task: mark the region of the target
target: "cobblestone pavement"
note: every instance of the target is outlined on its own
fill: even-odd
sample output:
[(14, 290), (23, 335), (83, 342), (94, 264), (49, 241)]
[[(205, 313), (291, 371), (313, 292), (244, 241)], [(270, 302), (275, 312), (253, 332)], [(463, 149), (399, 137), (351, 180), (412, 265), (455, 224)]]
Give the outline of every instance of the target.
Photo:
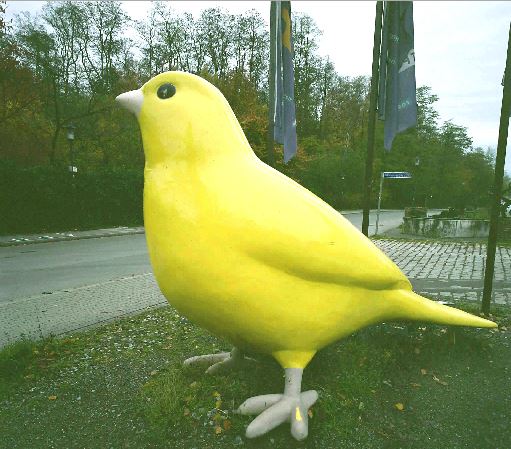
[[(401, 269), (411, 281), (415, 291), (422, 293), (429, 297), (441, 297), (449, 301), (464, 300), (482, 300), (482, 294), (486, 256), (486, 245), (479, 243), (424, 242), (396, 240), (375, 240), (375, 244), (387, 254)], [(511, 247), (497, 247), (493, 291), (493, 303), (511, 305)]]
[[(167, 302), (161, 294), (151, 272), (101, 283), (23, 298), (0, 304), (0, 346), (23, 337), (38, 338), (77, 330), (110, 321), (120, 317), (153, 307), (166, 306)], [(485, 245), (477, 243), (444, 243), (416, 242), (393, 240), (376, 240), (375, 242), (402, 270), (410, 279), (415, 290), (430, 297), (441, 297), (450, 301), (463, 300), (481, 300), (482, 285), (485, 257)], [(493, 300), (495, 303), (511, 305), (511, 248), (499, 247), (497, 253)]]
[(117, 318), (153, 307), (163, 306), (168, 303), (159, 291), (152, 273), (147, 273), (92, 285), (45, 294), (37, 295), (0, 304), (0, 347), (9, 342), (23, 337), (35, 339), (51, 335), (57, 335), (110, 321)]
[[(484, 268), (486, 257), (486, 245), (479, 243), (458, 243), (426, 242), (391, 240), (376, 240), (375, 244), (387, 254), (409, 278), (425, 279), (429, 278), (438, 279), (479, 280), (484, 280)], [(495, 270), (495, 281), (511, 280), (511, 247), (497, 247)]]

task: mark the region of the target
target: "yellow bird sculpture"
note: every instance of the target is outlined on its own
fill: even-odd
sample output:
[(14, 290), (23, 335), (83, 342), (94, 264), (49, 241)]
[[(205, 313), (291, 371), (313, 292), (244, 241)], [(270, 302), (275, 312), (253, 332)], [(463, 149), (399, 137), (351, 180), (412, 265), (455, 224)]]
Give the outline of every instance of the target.
[(181, 72), (167, 72), (156, 76), (139, 89), (119, 95), (116, 100), (138, 117), (145, 152), (144, 221), (151, 263), (160, 289), (171, 304), (182, 314), (209, 331), (230, 341), (236, 348), (230, 353), (192, 357), (185, 364), (205, 362), (210, 364), (209, 372), (215, 372), (242, 359), (245, 350), (271, 354), (285, 370), (284, 394), (271, 394), (248, 399), (238, 408), (241, 414), (259, 414), (247, 428), (246, 437), (258, 437), (287, 420), (291, 422), (291, 434), (300, 441), (308, 434), (308, 409), (318, 398), (316, 391), (301, 392), (302, 372), (318, 350), (371, 324), (392, 320), (414, 320), (445, 324), (493, 328), (495, 323), (431, 301), (414, 293), (408, 280), (395, 264), (340, 214), (308, 190), (262, 162), (255, 156), (230, 106), (219, 90), (199, 76)]

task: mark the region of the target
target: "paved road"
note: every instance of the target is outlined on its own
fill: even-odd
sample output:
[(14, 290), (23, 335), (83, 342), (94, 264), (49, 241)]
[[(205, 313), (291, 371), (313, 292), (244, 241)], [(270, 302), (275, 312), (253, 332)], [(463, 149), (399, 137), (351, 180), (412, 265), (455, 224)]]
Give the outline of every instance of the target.
[[(404, 210), (386, 210), (380, 211), (379, 226), (378, 234), (381, 234), (391, 229), (397, 228), (403, 221)], [(351, 213), (349, 212), (343, 214), (353, 225), (359, 229), (361, 229), (362, 223), (362, 214), (359, 210)], [(376, 211), (371, 211), (369, 222), (369, 236), (373, 235), (375, 233)]]
[[(144, 234), (137, 234), (6, 247), (0, 247), (0, 346), (24, 336), (36, 338), (78, 330), (152, 307), (161, 307), (167, 304), (159, 291), (150, 268)], [(430, 297), (438, 297), (452, 301), (481, 299), (486, 249), (481, 243), (428, 242), (420, 241), (376, 240), (376, 244), (392, 259), (411, 280), (414, 290)], [(498, 303), (511, 305), (511, 248), (499, 247), (497, 253), (493, 300)], [(400, 223), (402, 213), (391, 211), (382, 214), (382, 225), (385, 230)], [(361, 213), (347, 213), (346, 217), (355, 225), (360, 227)], [(140, 228), (129, 232), (141, 232)]]
[[(37, 294), (103, 282), (121, 277), (151, 272), (144, 234), (111, 237), (32, 244), (0, 248), (0, 303)], [(385, 211), (381, 213), (380, 221), (384, 230), (397, 226), (401, 223), (403, 211)], [(361, 212), (350, 212), (344, 216), (360, 229), (362, 218)], [(372, 222), (375, 217), (375, 212), (371, 217)]]
[(6, 247), (0, 248), (0, 303), (37, 294), (103, 282), (121, 277), (137, 274), (146, 273), (151, 271), (144, 234), (138, 234), (91, 239), (66, 241)]

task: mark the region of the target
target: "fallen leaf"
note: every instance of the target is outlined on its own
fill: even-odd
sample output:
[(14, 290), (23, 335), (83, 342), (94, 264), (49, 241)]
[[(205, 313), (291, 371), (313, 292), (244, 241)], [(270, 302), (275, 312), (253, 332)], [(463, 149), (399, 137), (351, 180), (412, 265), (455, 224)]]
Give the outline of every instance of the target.
[(389, 438), (389, 435), (383, 431), (379, 430), (378, 433), (386, 438)]
[(415, 383), (413, 383), (409, 384), (413, 387), (417, 388), (421, 387), (421, 384)]
[(396, 409), (400, 411), (404, 411), (404, 405), (401, 403), (396, 403), (395, 406)]
[(218, 435), (222, 433), (222, 428), (220, 426), (216, 426), (215, 429), (215, 434)]
[(308, 413), (309, 418), (313, 418), (313, 413), (311, 409), (310, 410), (309, 408)]
[(189, 385), (191, 388), (196, 388), (198, 385), (199, 384), (195, 381), (193, 382)]
[(190, 410), (187, 408), (185, 408), (183, 414), (185, 416), (186, 416), (190, 415)]
[(448, 385), (447, 382), (441, 380), (437, 377), (434, 374), (433, 376), (433, 380), (440, 384), (445, 386)]
[(55, 395), (51, 395), (47, 398), (50, 400), (56, 400), (57, 398), (57, 396)]
[(420, 371), (422, 375), (426, 375), (427, 374), (427, 370), (423, 368), (420, 370)]
[(154, 370), (150, 372), (151, 377), (152, 376), (154, 376), (159, 372), (157, 370)]
[(416, 354), (420, 354), (420, 349), (416, 347), (414, 350), (415, 355)]
[(223, 427), (225, 431), (226, 431), (230, 430), (232, 425), (230, 420), (227, 420), (227, 419), (223, 421)]

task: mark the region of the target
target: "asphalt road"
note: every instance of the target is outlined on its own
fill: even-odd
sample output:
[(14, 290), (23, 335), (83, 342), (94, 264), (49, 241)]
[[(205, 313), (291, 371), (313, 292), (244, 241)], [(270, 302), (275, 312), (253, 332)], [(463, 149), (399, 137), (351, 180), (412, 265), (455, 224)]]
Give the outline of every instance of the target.
[[(399, 210), (380, 211), (379, 228), (378, 233), (380, 234), (391, 229), (396, 228), (403, 222), (404, 211)], [(343, 214), (353, 225), (359, 229), (361, 229), (362, 223), (362, 212), (351, 213), (347, 212)], [(376, 212), (370, 212), (369, 229), (369, 235), (373, 235), (375, 232)]]
[[(20, 246), (0, 247), (0, 303), (47, 292), (93, 284), (137, 274), (147, 273), (151, 271), (144, 234), (130, 235), (24, 245)], [(380, 217), (380, 232), (396, 227), (402, 222), (403, 211), (383, 211)], [(345, 213), (346, 218), (360, 229), (362, 220), (362, 213)], [(371, 213), (370, 234), (374, 232), (375, 213)]]

